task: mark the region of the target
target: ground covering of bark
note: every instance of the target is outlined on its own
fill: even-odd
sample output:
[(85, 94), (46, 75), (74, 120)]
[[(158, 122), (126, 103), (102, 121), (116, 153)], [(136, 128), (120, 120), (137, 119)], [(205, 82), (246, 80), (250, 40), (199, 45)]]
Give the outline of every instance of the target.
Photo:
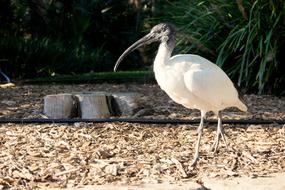
[[(135, 185), (145, 183), (160, 183), (165, 182), (178, 183), (188, 181), (203, 183), (202, 177), (219, 178), (232, 178), (240, 176), (248, 176), (253, 177), (264, 176), (285, 171), (285, 126), (276, 124), (264, 125), (224, 125), (229, 147), (228, 151), (222, 142), (218, 153), (214, 155), (210, 150), (214, 138), (216, 127), (212, 125), (206, 124), (201, 145), (201, 157), (196, 168), (190, 166), (197, 136), (196, 131), (197, 125), (161, 125), (118, 123), (101, 123), (49, 124), (8, 124), (0, 124), (0, 189), (12, 188), (17, 189), (31, 189), (43, 187), (79, 187), (84, 185), (101, 184), (130, 184)], [(42, 112), (44, 96), (49, 94), (75, 92), (101, 91), (114, 92), (137, 92), (141, 94), (141, 109), (132, 117), (147, 118), (168, 118), (197, 119), (200, 115), (199, 111), (186, 109), (170, 100), (167, 96), (157, 85), (115, 84), (51, 85), (17, 85), (13, 87), (0, 89), (0, 118), (45, 118)], [(285, 97), (246, 95), (245, 100), (249, 108), (247, 114), (231, 108), (223, 111), (223, 117), (229, 119), (252, 119), (256, 118), (269, 119), (285, 119)], [(210, 113), (207, 118), (215, 119), (214, 115)]]

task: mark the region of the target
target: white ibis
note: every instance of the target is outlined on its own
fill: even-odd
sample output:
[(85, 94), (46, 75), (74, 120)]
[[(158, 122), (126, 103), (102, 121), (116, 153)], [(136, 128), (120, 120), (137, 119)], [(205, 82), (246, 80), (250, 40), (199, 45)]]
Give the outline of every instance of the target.
[(153, 27), (150, 33), (140, 39), (128, 48), (118, 59), (114, 68), (115, 72), (125, 56), (142, 45), (154, 42), (160, 42), (159, 48), (155, 58), (153, 67), (156, 80), (161, 89), (165, 91), (171, 99), (177, 103), (182, 105), (189, 109), (193, 108), (201, 110), (201, 120), (198, 129), (198, 137), (194, 157), (192, 165), (195, 166), (199, 158), (199, 150), (205, 116), (207, 112), (212, 111), (218, 116), (218, 122), (216, 136), (212, 148), (216, 154), (221, 136), (227, 148), (227, 143), (225, 139), (222, 124), (221, 110), (222, 110), (228, 107), (237, 107), (242, 111), (246, 111), (247, 107), (232, 82), (222, 69), (208, 60), (198, 55), (190, 54), (181, 54), (170, 57), (175, 45), (175, 31), (172, 25), (166, 23), (162, 23)]

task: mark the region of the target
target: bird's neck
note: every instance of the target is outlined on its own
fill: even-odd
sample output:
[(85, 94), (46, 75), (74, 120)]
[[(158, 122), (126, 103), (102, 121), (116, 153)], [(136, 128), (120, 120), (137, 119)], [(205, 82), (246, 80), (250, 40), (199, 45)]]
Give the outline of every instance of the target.
[(171, 70), (170, 64), (170, 60), (171, 54), (174, 48), (174, 41), (168, 42), (170, 41), (162, 41), (159, 46), (159, 48), (157, 54), (155, 58), (153, 67), (155, 78), (157, 82), (161, 89), (167, 89), (169, 84), (168, 84), (167, 80), (169, 79), (169, 70)]
[(155, 70), (161, 68), (161, 67), (165, 67), (169, 62), (169, 60), (171, 56), (171, 54), (174, 48), (175, 43), (174, 38), (169, 38), (169, 40), (167, 41), (162, 41), (159, 46), (157, 54), (154, 61), (154, 68)]

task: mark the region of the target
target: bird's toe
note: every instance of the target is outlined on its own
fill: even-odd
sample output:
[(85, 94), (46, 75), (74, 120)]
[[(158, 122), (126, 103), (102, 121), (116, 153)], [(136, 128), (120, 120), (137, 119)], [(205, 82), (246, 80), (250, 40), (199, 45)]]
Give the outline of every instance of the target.
[(191, 165), (189, 166), (194, 167), (196, 166), (198, 161), (199, 161), (199, 156), (194, 156), (194, 159), (192, 161)]
[(215, 141), (212, 146), (210, 150), (214, 153), (212, 154), (216, 154), (218, 149), (218, 145), (219, 143)]

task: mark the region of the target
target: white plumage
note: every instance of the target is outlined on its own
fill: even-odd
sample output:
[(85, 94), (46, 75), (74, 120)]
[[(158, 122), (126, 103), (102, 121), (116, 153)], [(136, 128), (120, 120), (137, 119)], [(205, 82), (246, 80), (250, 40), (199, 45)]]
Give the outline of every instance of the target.
[(199, 149), (203, 126), (203, 122), (206, 112), (213, 111), (218, 117), (217, 135), (213, 145), (214, 153), (217, 149), (221, 135), (227, 147), (223, 132), (221, 121), (221, 115), (220, 111), (228, 107), (236, 107), (243, 111), (247, 110), (246, 106), (240, 98), (238, 92), (229, 78), (222, 69), (208, 60), (198, 55), (188, 54), (184, 54), (176, 55), (171, 57), (171, 54), (174, 47), (174, 30), (172, 26), (168, 24), (163, 23), (153, 27), (150, 33), (136, 42), (125, 51), (118, 60), (115, 66), (114, 70), (116, 70), (119, 64), (126, 55), (135, 49), (146, 43), (151, 43), (155, 41), (160, 41), (158, 52), (154, 61), (154, 69), (155, 77), (159, 86), (166, 92), (171, 99), (177, 103), (181, 104), (187, 108), (193, 108), (201, 110), (201, 121), (198, 130), (198, 139), (192, 164), (196, 165), (199, 155)]
[(238, 107), (241, 111), (246, 111), (246, 106), (241, 101), (238, 96), (238, 93), (232, 82), (224, 72), (216, 65), (199, 55), (187, 54), (176, 55), (170, 58), (165, 42), (162, 42), (159, 47), (158, 53), (154, 62), (154, 69), (155, 77), (160, 87), (176, 102), (188, 108), (194, 108), (205, 111), (205, 112), (212, 111), (217, 114), (219, 111), (231, 106)]

